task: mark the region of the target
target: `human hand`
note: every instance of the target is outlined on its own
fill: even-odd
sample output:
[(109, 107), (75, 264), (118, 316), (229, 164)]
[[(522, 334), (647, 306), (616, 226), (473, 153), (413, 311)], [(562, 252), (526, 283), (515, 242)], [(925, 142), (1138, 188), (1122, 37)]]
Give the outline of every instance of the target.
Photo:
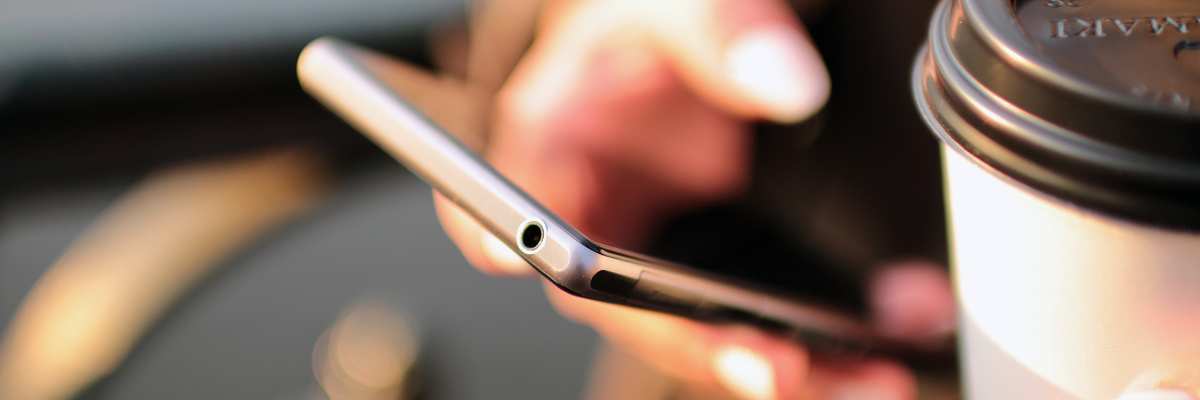
[[(819, 55), (783, 0), (579, 0), (549, 2), (536, 41), (499, 94), (486, 156), (497, 169), (567, 221), (595, 240), (635, 249), (644, 244), (656, 225), (676, 212), (737, 195), (747, 185), (751, 139), (747, 122), (757, 118), (791, 123), (809, 117), (823, 105), (829, 93), (829, 78)], [(546, 293), (563, 314), (594, 327), (609, 340), (630, 349), (650, 363), (681, 378), (704, 384), (719, 384), (746, 398), (912, 398), (915, 387), (909, 372), (886, 360), (812, 362), (801, 345), (748, 328), (711, 326), (677, 317), (579, 299), (550, 286)], [(872, 286), (872, 305), (881, 332), (901, 338), (924, 338), (946, 333), (952, 325), (953, 305), (945, 276), (926, 263), (908, 262), (883, 270)], [(438, 196), (436, 202), (445, 230), (474, 266), (496, 275), (528, 275), (531, 271), (525, 263), (453, 204)]]

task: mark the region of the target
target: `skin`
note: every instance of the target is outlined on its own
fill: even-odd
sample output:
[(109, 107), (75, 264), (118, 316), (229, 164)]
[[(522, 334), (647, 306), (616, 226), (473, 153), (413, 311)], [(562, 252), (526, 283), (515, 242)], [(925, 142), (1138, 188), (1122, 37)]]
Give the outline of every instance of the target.
[[(568, 222), (596, 240), (637, 250), (664, 219), (680, 211), (739, 195), (747, 183), (752, 139), (748, 123), (760, 118), (787, 123), (803, 120), (819, 110), (830, 93), (829, 78), (822, 61), (790, 7), (780, 0), (577, 0), (547, 2), (535, 41), (499, 92), (486, 157), (498, 170)], [(813, 361), (801, 345), (745, 327), (714, 327), (666, 315), (583, 300), (550, 287), (545, 291), (552, 304), (565, 316), (593, 327), (607, 339), (682, 380), (724, 389), (746, 398), (915, 398), (916, 388), (911, 372), (891, 360)], [(938, 266), (918, 260), (882, 264), (871, 284), (871, 303), (879, 331), (900, 339), (933, 340), (948, 334), (954, 322), (954, 303), (947, 278)], [(440, 196), (434, 198), (446, 232), (471, 264), (492, 275), (532, 277), (532, 271), (515, 255), (495, 243), (474, 220)], [(727, 361), (748, 359), (765, 366), (766, 381), (731, 375)], [(784, 67), (748, 74), (744, 70), (773, 65)], [(771, 79), (765, 87), (754, 79)]]

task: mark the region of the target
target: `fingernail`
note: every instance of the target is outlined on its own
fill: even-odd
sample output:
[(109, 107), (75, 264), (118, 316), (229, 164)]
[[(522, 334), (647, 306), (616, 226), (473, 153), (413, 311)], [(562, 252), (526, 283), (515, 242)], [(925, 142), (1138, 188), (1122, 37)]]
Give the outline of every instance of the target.
[(1181, 390), (1165, 389), (1150, 390), (1130, 392), (1121, 395), (1117, 400), (1197, 400), (1186, 392)]
[(793, 30), (786, 28), (773, 28), (752, 31), (744, 34), (733, 41), (726, 51), (726, 69), (733, 82), (747, 95), (764, 107), (769, 117), (782, 122), (794, 122), (807, 117), (818, 110), (824, 104), (829, 92), (829, 79), (819, 55)]
[(767, 358), (747, 348), (738, 346), (731, 346), (717, 350), (713, 360), (713, 367), (718, 380), (722, 385), (739, 397), (752, 400), (767, 400), (776, 398), (774, 372)]
[(504, 272), (512, 274), (519, 274), (528, 272), (527, 263), (510, 248), (493, 235), (487, 232), (482, 232), (481, 245), (483, 252), (490, 262), (498, 269)]

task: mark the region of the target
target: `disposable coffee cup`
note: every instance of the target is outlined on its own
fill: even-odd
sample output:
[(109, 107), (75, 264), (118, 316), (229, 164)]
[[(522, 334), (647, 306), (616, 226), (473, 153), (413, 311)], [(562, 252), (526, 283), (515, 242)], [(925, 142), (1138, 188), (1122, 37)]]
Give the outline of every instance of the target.
[(914, 92), (921, 114), (941, 142), (953, 274), (961, 313), (960, 348), (966, 396), (973, 399), (1115, 398), (1144, 376), (1200, 363), (1200, 1), (1038, 0), (946, 0), (934, 13), (926, 46), (919, 55), (912, 74)]

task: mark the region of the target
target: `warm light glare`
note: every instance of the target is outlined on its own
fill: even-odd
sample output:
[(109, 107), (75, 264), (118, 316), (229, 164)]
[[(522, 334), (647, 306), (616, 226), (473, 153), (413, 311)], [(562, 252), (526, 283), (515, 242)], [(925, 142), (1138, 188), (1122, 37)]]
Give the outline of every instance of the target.
[(718, 351), (713, 361), (715, 371), (718, 379), (726, 388), (745, 399), (764, 400), (775, 398), (775, 394), (773, 370), (766, 358), (748, 349), (741, 347), (728, 347)]
[(390, 400), (408, 398), (413, 390), (410, 380), (419, 353), (419, 343), (411, 322), (385, 303), (367, 302), (350, 307), (343, 315), (320, 339), (314, 348), (313, 365), (317, 380), (327, 397), (332, 400)]
[(373, 389), (387, 388), (396, 385), (398, 380), (402, 379), (414, 361), (416, 345), (412, 337), (408, 323), (383, 307), (373, 305), (355, 308), (333, 329), (330, 342), (333, 358), (345, 374), (360, 384)]

